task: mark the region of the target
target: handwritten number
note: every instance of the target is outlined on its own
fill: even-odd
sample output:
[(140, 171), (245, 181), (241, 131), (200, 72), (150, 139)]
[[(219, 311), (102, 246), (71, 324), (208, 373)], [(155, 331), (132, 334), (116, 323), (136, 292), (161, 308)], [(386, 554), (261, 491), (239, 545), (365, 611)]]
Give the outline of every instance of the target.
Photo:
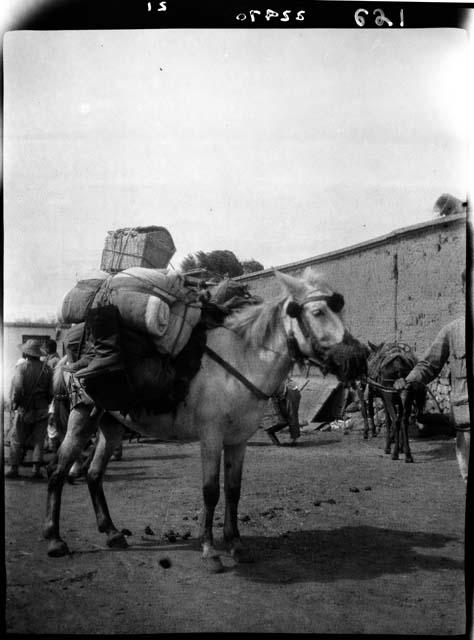
[(373, 13), (376, 15), (378, 11), (379, 16), (378, 14), (376, 18), (375, 17), (375, 22), (377, 26), (383, 26), (385, 22), (389, 27), (393, 26), (393, 23), (385, 16), (384, 12), (380, 9), (375, 9)]
[(365, 9), (360, 8), (356, 11), (354, 16), (356, 24), (362, 28), (365, 24), (365, 17), (361, 15), (362, 13), (366, 15), (368, 15), (369, 12)]
[[(159, 6), (157, 9), (158, 13), (159, 12), (167, 11), (167, 0), (163, 0), (159, 2)], [(147, 2), (147, 6), (148, 12), (151, 12), (153, 7), (152, 6), (152, 2)]]

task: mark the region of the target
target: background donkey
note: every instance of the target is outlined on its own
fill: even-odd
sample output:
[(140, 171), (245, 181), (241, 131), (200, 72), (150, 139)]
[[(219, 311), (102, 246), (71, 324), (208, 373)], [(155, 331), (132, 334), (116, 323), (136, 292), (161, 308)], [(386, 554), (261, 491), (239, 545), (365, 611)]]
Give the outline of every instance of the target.
[(382, 398), (386, 417), (386, 440), (385, 453), (390, 454), (393, 442), (392, 460), (398, 459), (400, 451), (404, 453), (406, 462), (413, 462), (409, 444), (408, 427), (413, 407), (416, 415), (420, 415), (423, 410), (426, 398), (426, 387), (398, 392), (393, 387), (395, 380), (406, 376), (416, 364), (417, 359), (411, 347), (404, 343), (383, 343), (376, 345), (369, 342), (370, 354), (368, 360), (368, 374), (365, 398), (361, 403), (364, 422), (364, 438), (368, 438), (369, 428), (373, 437), (377, 435), (374, 420), (374, 398)]

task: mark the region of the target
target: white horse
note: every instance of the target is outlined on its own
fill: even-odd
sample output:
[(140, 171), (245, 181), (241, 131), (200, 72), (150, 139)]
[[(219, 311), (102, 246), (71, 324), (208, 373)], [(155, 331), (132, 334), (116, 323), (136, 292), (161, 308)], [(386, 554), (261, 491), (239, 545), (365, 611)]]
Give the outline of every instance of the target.
[[(59, 448), (57, 460), (49, 471), (47, 506), (44, 535), (49, 542), (48, 551), (49, 556), (61, 556), (70, 552), (59, 531), (61, 493), (68, 471), (97, 427), (99, 434), (95, 453), (87, 473), (87, 482), (96, 515), (99, 531), (106, 533), (108, 547), (127, 547), (126, 539), (111, 520), (103, 490), (102, 481), (108, 460), (121, 435), (120, 423), (132, 425), (134, 430), (146, 436), (168, 440), (200, 440), (204, 510), (201, 527), (202, 557), (211, 572), (221, 571), (223, 566), (214, 545), (212, 528), (214, 512), (220, 494), (219, 479), (222, 450), (224, 452), (225, 518), (223, 535), (233, 557), (241, 561), (248, 559), (242, 544), (237, 524), (243, 462), (247, 442), (259, 427), (268, 401), (288, 374), (293, 364), (296, 350), (299, 358), (317, 358), (321, 364), (336, 345), (348, 346), (354, 367), (359, 363), (358, 343), (345, 331), (341, 315), (343, 300), (322, 278), (307, 270), (302, 280), (276, 272), (284, 291), (277, 299), (238, 310), (229, 316), (223, 326), (207, 331), (207, 342), (200, 369), (191, 382), (188, 395), (173, 413), (150, 415), (144, 411), (132, 419), (115, 412), (98, 412), (95, 417), (91, 405), (79, 404), (70, 411), (65, 439)], [(132, 375), (141, 375), (139, 369)]]

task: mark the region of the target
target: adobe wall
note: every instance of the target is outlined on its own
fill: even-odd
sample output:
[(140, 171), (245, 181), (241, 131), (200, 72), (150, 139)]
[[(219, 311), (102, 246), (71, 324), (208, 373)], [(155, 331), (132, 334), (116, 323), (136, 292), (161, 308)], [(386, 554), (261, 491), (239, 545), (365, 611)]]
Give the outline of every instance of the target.
[[(309, 266), (325, 274), (330, 282), (345, 298), (346, 324), (353, 335), (363, 341), (379, 342), (397, 340), (409, 343), (419, 355), (431, 342), (440, 328), (450, 320), (466, 312), (461, 286), (461, 273), (466, 263), (466, 216), (462, 214), (433, 220), (393, 232), (370, 241), (280, 267), (280, 270), (291, 275), (299, 275)], [(268, 299), (280, 291), (272, 269), (236, 278), (248, 284), (251, 292)]]

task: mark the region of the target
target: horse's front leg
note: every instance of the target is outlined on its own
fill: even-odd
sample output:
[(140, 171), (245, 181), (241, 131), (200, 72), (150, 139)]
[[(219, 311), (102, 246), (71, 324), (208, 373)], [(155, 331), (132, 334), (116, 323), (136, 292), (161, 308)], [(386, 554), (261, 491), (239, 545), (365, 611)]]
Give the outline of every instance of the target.
[(367, 395), (367, 417), (366, 422), (367, 426), (365, 427), (367, 431), (367, 436), (368, 434), (369, 426), (371, 433), (372, 437), (376, 437), (377, 435), (374, 416), (374, 403), (375, 395), (368, 384)]
[(362, 416), (364, 425), (363, 434), (363, 439), (368, 439), (368, 435), (369, 429), (367, 409), (364, 390), (360, 381), (356, 381), (355, 388), (357, 395), (360, 407), (360, 411)]
[(114, 450), (122, 440), (123, 426), (107, 412), (101, 419), (99, 429), (98, 438), (93, 457), (87, 472), (87, 483), (96, 516), (99, 531), (107, 534), (107, 546), (117, 548), (126, 548), (128, 544), (123, 533), (118, 531), (111, 519), (103, 488), (103, 478), (107, 464)]
[(224, 472), (225, 492), (226, 506), (225, 504), (224, 540), (230, 551), (233, 558), (239, 562), (253, 562), (253, 557), (249, 552), (244, 549), (238, 528), (238, 507), (240, 496), (243, 464), (246, 447), (246, 442), (236, 445), (224, 445)]
[(414, 462), (411, 452), (409, 442), (409, 435), (408, 433), (410, 416), (414, 398), (409, 394), (402, 392), (401, 394), (401, 431), (402, 445), (401, 450), (405, 455), (405, 462), (410, 463)]
[[(391, 397), (382, 392), (382, 398), (384, 407), (386, 427), (385, 453), (390, 455), (391, 451), (391, 446), (393, 433), (396, 428), (396, 418), (395, 409)], [(397, 459), (398, 457), (398, 448), (397, 450)]]
[(392, 460), (399, 460), (400, 444), (400, 417), (397, 413), (394, 402), (392, 397), (388, 398), (384, 398), (385, 404), (385, 408), (387, 416), (387, 426), (386, 453), (390, 453), (390, 443), (393, 434), (393, 439), (394, 445), (392, 453)]
[(205, 563), (206, 569), (211, 573), (218, 573), (225, 570), (219, 555), (214, 547), (213, 532), (213, 521), (215, 509), (219, 500), (220, 488), (219, 484), (220, 466), (222, 447), (222, 442), (215, 442), (209, 443), (201, 440), (201, 453), (203, 488), (203, 495), (204, 509), (201, 524), (201, 532), (200, 537), (203, 550), (202, 558)]
[(48, 555), (52, 557), (60, 557), (69, 553), (68, 547), (60, 535), (60, 513), (62, 492), (69, 470), (74, 462), (80, 455), (88, 440), (92, 436), (97, 422), (91, 418), (92, 405), (80, 404), (71, 410), (68, 421), (68, 426), (66, 436), (61, 444), (55, 457), (48, 467), (48, 481), (46, 514), (43, 531), (43, 535), (48, 542)]

